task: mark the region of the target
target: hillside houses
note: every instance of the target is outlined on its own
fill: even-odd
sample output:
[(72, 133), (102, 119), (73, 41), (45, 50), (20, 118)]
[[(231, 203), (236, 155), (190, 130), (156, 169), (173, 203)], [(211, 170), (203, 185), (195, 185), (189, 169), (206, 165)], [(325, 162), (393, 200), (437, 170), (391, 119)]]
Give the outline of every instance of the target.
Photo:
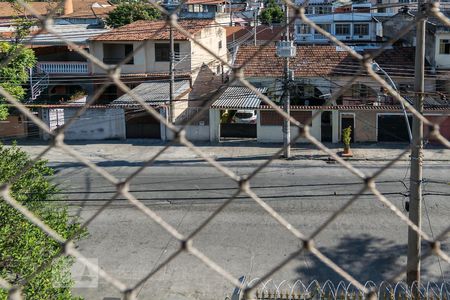
[[(95, 104), (87, 113), (95, 122), (75, 125), (66, 137), (77, 139), (82, 137), (95, 139), (118, 138), (150, 138), (170, 140), (173, 136), (156, 116), (151, 116), (130, 96), (110, 80), (109, 73), (119, 63), (121, 81), (136, 95), (140, 97), (163, 118), (181, 127), (197, 112), (202, 112), (187, 128), (190, 139), (217, 142), (224, 138), (254, 138), (261, 142), (282, 142), (282, 119), (253, 92), (236, 81), (233, 67), (241, 67), (246, 79), (280, 107), (284, 94), (285, 59), (276, 56), (276, 42), (285, 38), (281, 26), (258, 25), (254, 26), (228, 26), (228, 20), (220, 23), (218, 18), (229, 16), (229, 6), (223, 1), (188, 1), (184, 3), (177, 23), (187, 32), (188, 37), (172, 27), (174, 45), (173, 62), (170, 62), (170, 27), (165, 20), (139, 21), (114, 29), (105, 27), (103, 19), (115, 5), (96, 1), (68, 0), (63, 10), (56, 17), (51, 32), (35, 32), (22, 42), (35, 51), (37, 62), (36, 68), (30, 70), (29, 95), (26, 100), (53, 129), (62, 126), (78, 108), (96, 97)], [(289, 85), (292, 115), (301, 122), (310, 123), (313, 136), (324, 142), (340, 143), (342, 128), (352, 126), (354, 142), (407, 141), (407, 132), (402, 109), (386, 90), (368, 76), (359, 63), (348, 52), (334, 45), (311, 27), (296, 19), (293, 37), (297, 45), (295, 57), (289, 60), (293, 78)], [(362, 55), (372, 53), (396, 32), (399, 26), (413, 19), (415, 13), (404, 9), (396, 14), (375, 11), (369, 2), (337, 6), (327, 0), (314, 0), (307, 10), (308, 17)], [(426, 113), (430, 118), (445, 117), (449, 114), (448, 95), (450, 91), (448, 76), (450, 69), (450, 48), (448, 28), (431, 18), (428, 21), (425, 87), (426, 91)], [(378, 73), (384, 78), (386, 72), (404, 98), (412, 102), (413, 97), (415, 52), (413, 34), (403, 36), (394, 46), (387, 47), (375, 61), (383, 71)], [(252, 115), (252, 123), (237, 126), (234, 117), (238, 110), (240, 115)], [(351, 81), (355, 74), (359, 74), (351, 86), (334, 101), (329, 101), (331, 95)], [(244, 12), (258, 12), (257, 5), (243, 5)], [(82, 49), (95, 59), (91, 60), (74, 49)], [(448, 124), (443, 121), (443, 133), (447, 135)], [(310, 121), (312, 114), (321, 116)], [(44, 15), (48, 8), (43, 6), (41, 10)]]

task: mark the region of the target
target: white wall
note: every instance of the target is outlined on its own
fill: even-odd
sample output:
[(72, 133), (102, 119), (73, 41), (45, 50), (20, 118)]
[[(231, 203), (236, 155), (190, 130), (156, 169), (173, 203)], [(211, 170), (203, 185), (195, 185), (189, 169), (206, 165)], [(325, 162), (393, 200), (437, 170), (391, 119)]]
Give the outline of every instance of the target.
[[(143, 47), (134, 55), (134, 64), (122, 65), (122, 73), (169, 72), (169, 62), (155, 62), (155, 43), (169, 43), (168, 40), (155, 41), (151, 40), (140, 42), (133, 42), (121, 41), (117, 42), (101, 41), (90, 41), (90, 52), (101, 61), (103, 61), (103, 50), (104, 44), (133, 44), (134, 50), (143, 43), (145, 43)], [(204, 63), (210, 65), (211, 69), (215, 70), (214, 68), (221, 64), (216, 58), (194, 42), (186, 40), (174, 42), (180, 44), (180, 54), (189, 56), (183, 60), (175, 64), (175, 70), (188, 72), (191, 71), (195, 73)], [(200, 33), (195, 34), (195, 39), (214, 53), (227, 62), (228, 55), (226, 37), (226, 33), (225, 28), (218, 26), (205, 27)], [(105, 74), (106, 72), (92, 63), (92, 73), (97, 74)], [(222, 41), (222, 48), (218, 49), (219, 41)]]
[[(190, 141), (206, 141), (204, 142), (210, 141), (210, 127), (207, 125), (203, 126), (197, 125), (188, 125), (185, 129), (186, 134), (186, 138)], [(167, 140), (173, 140), (174, 136), (173, 132), (171, 130), (167, 130)], [(181, 126), (177, 126), (178, 129)]]
[[(161, 72), (168, 73), (170, 64), (169, 62), (155, 62), (155, 44), (160, 43), (164, 44), (165, 43), (169, 44), (169, 40), (166, 41), (146, 41), (145, 47), (146, 65), (145, 72), (151, 73), (152, 72)], [(191, 63), (190, 59), (191, 51), (191, 45), (190, 41), (175, 41), (176, 44), (179, 44), (180, 55), (183, 57), (187, 55), (187, 57), (180, 61), (175, 63), (175, 71), (182, 71), (187, 72), (191, 70)]]
[[(223, 60), (228, 62), (228, 54), (226, 36), (226, 32), (224, 28), (219, 26), (211, 26), (203, 29), (201, 33), (195, 35), (196, 40), (202, 45), (204, 46)], [(203, 64), (207, 64), (214, 73), (218, 69), (216, 68), (221, 66), (221, 62), (214, 56), (200, 46), (192, 42), (191, 47), (192, 52), (191, 67), (193, 80), (195, 80), (199, 70)], [(219, 44), (220, 40), (222, 46), (219, 50)]]
[[(261, 143), (283, 143), (283, 137), (282, 126), (269, 125), (265, 125), (263, 126), (258, 126), (257, 131), (257, 141)], [(299, 128), (295, 126), (291, 126), (291, 141), (297, 136), (299, 132)], [(304, 138), (300, 138), (295, 142), (298, 143), (308, 143), (308, 140)]]
[[(125, 139), (126, 134), (124, 110), (119, 108), (97, 109), (89, 109), (84, 113), (73, 123), (65, 130), (65, 140), (93, 140), (116, 139)], [(74, 116), (79, 109), (80, 108), (66, 108), (62, 109), (42, 109), (41, 117), (44, 122), (52, 128), (56, 128), (62, 126)], [(48, 141), (49, 137), (47, 134), (43, 134), (43, 139)], [(63, 110), (63, 114), (59, 113)], [(58, 118), (54, 118), (57, 114)]]
[(450, 41), (450, 33), (436, 33), (435, 59), (436, 67), (437, 69), (441, 69), (450, 68), (450, 55), (448, 54), (439, 54), (440, 46), (440, 40), (443, 39), (449, 39)]
[(209, 115), (210, 135), (210, 142), (219, 142), (220, 140), (220, 110), (214, 109), (210, 109), (209, 111)]

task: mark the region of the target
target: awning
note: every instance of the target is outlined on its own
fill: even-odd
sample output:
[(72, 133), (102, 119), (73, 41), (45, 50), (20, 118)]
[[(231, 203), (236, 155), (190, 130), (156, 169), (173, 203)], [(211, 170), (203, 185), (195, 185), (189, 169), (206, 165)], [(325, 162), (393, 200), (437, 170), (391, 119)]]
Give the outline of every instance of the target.
[[(166, 81), (162, 82), (145, 82), (132, 89), (132, 93), (138, 96), (146, 102), (146, 104), (153, 105), (160, 105), (165, 103), (170, 100), (170, 83)], [(187, 93), (190, 89), (190, 80), (182, 80), (180, 81), (175, 81), (173, 87), (173, 98), (177, 99)], [(140, 105), (132, 98), (130, 94), (125, 94), (120, 97), (111, 103), (112, 106), (117, 106)]]
[[(261, 99), (251, 90), (247, 87), (237, 87), (232, 86), (227, 88), (217, 100), (212, 104), (211, 108), (220, 109), (258, 109), (261, 103)], [(267, 88), (257, 88), (258, 92), (265, 93), (267, 90)]]

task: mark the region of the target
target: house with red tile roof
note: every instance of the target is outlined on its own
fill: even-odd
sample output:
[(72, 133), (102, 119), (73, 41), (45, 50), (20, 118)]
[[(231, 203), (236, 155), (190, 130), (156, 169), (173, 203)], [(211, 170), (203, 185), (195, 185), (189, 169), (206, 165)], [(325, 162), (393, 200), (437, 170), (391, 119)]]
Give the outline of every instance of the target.
[[(311, 125), (311, 134), (323, 142), (340, 142), (342, 130), (350, 125), (353, 129), (353, 142), (399, 141), (408, 142), (408, 133), (401, 106), (390, 95), (361, 68), (361, 64), (346, 51), (334, 46), (307, 46), (297, 47), (295, 57), (290, 60), (290, 69), (293, 73), (293, 79), (290, 83), (291, 109), (292, 115), (300, 122)], [(269, 99), (282, 106), (281, 98), (284, 93), (284, 76), (285, 58), (277, 57), (275, 46), (264, 47), (244, 45), (239, 47), (235, 61), (235, 67), (241, 67), (245, 78), (257, 88), (264, 88)], [(414, 95), (412, 89), (414, 78), (414, 48), (402, 47), (387, 49), (374, 59), (393, 80), (404, 98), (411, 103)], [(258, 113), (258, 122), (256, 128), (256, 137), (259, 142), (282, 142), (282, 127), (283, 119), (269, 106), (263, 102), (250, 108), (232, 100), (238, 96), (231, 99), (222, 99), (222, 103), (233, 103), (233, 106), (212, 107), (212, 111), (255, 109)], [(436, 78), (427, 64), (426, 81), (427, 100), (425, 102), (425, 115), (431, 119), (436, 118), (443, 122), (440, 130), (446, 137), (450, 137), (450, 106), (447, 100), (436, 93)], [(331, 94), (342, 89), (356, 75), (356, 79), (335, 102), (328, 103)], [(214, 125), (214, 119), (221, 114), (213, 112), (209, 123)], [(296, 136), (297, 128), (293, 128), (292, 136)], [(216, 131), (215, 138), (222, 135)], [(318, 117), (311, 119), (316, 112)], [(385, 76), (380, 72), (380, 77)]]
[[(114, 65), (123, 61), (125, 57), (133, 53), (126, 62), (121, 65), (121, 76), (141, 77), (143, 81), (154, 74), (159, 74), (159, 76), (168, 79), (170, 63), (169, 51), (170, 31), (169, 25), (163, 20), (155, 21), (139, 21), (115, 29), (91, 39), (89, 45), (91, 53), (106, 65)], [(175, 58), (174, 67), (175, 77), (184, 76), (189, 76), (195, 86), (199, 72), (205, 70), (205, 66), (217, 76), (221, 77), (224, 70), (222, 64), (218, 57), (224, 61), (228, 61), (229, 55), (226, 46), (226, 38), (225, 29), (213, 20), (203, 19), (184, 19), (177, 22), (188, 35), (185, 35), (174, 27), (173, 31)], [(96, 76), (105, 75), (107, 71), (94, 64), (91, 65), (92, 74)]]
[[(90, 44), (91, 53), (107, 65), (111, 65), (119, 63), (128, 55), (136, 50), (133, 56), (123, 64), (121, 70), (123, 74), (169, 73), (169, 48), (170, 26), (163, 20), (155, 21), (138, 21), (115, 29), (91, 39)], [(225, 29), (213, 20), (195, 19), (178, 20), (178, 23), (187, 34), (187, 36), (177, 29), (173, 27), (173, 33), (175, 53), (175, 73), (190, 73), (195, 78), (196, 74), (203, 64), (209, 65), (211, 69), (221, 73), (221, 63), (217, 58), (227, 61), (228, 57)], [(92, 70), (93, 74), (106, 74), (105, 70), (93, 65)], [(210, 49), (206, 51), (203, 47)]]

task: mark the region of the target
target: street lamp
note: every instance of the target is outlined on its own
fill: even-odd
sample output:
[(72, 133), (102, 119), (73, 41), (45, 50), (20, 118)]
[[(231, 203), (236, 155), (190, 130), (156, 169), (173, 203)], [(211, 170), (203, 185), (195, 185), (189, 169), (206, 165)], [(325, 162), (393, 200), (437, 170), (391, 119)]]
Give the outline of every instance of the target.
[[(392, 79), (385, 70), (382, 69), (377, 62), (373, 61), (372, 64), (372, 70), (375, 72), (381, 72), (387, 79), (392, 88), (399, 94), (400, 94), (399, 90), (398, 90), (396, 85)], [(407, 127), (410, 144), (412, 141), (412, 134), (406, 110), (402, 101), (400, 101), (404, 116)]]

